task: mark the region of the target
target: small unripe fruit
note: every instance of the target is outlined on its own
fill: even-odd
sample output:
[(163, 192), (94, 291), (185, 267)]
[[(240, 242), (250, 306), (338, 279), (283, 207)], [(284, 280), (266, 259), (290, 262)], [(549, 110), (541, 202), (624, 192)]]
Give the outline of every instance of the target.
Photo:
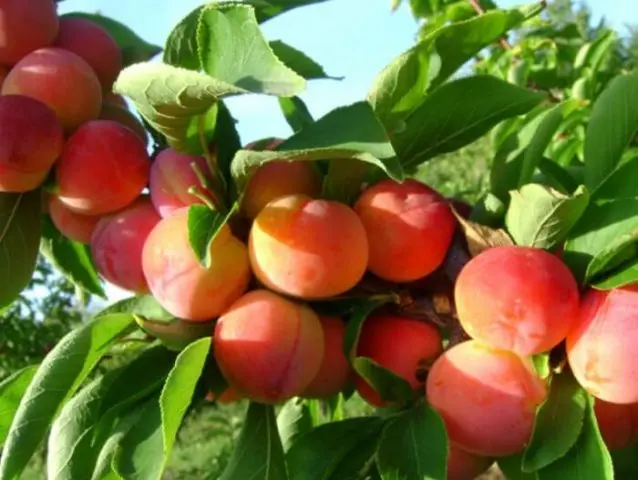
[(58, 32), (59, 26), (59, 21), (56, 9), (56, 3), (51, 0), (3, 0), (0, 4), (0, 63), (10, 66), (15, 64), (28, 54), (40, 48), (46, 47), (52, 44)]
[(247, 288), (251, 275), (246, 246), (231, 234), (230, 230), (227, 226), (223, 226), (210, 246), (211, 265), (207, 268), (198, 261), (189, 241), (188, 224), (188, 208), (184, 208), (161, 220), (150, 234), (144, 246), (143, 255), (143, 269), (152, 294), (165, 309), (177, 317), (193, 321), (208, 321), (218, 316), (242, 295)]
[(34, 51), (20, 60), (12, 69), (7, 76), (2, 86), (2, 95), (15, 94), (29, 96), (44, 103), (54, 111), (66, 132), (70, 133), (87, 121), (97, 118), (101, 108), (102, 98), (102, 91), (98, 78), (91, 68), (83, 59), (71, 52), (58, 48), (45, 48)]
[(64, 141), (63, 131), (53, 112), (43, 104), (31, 98), (17, 95), (2, 95), (0, 99), (0, 192), (23, 192), (35, 189), (44, 182), (51, 168), (62, 152)]
[(62, 18), (60, 21), (59, 32), (55, 42), (55, 46), (75, 53), (88, 63), (97, 75), (104, 91), (109, 91), (122, 68), (122, 56), (120, 50), (112, 36), (102, 27), (96, 23), (86, 18)]
[(456, 221), (444, 197), (429, 187), (415, 180), (407, 180), (401, 183), (390, 180), (384, 180), (364, 191), (353, 207), (365, 226), (370, 247), (369, 270), (380, 278), (396, 282), (410, 282), (427, 276), (442, 264), (452, 240), (456, 225)]
[(302, 392), (301, 396), (309, 398), (329, 398), (336, 395), (347, 387), (351, 377), (352, 370), (348, 360), (344, 352), (344, 340), (346, 327), (343, 321), (339, 318), (328, 316), (320, 316), (319, 318), (323, 329), (324, 337), (324, 351), (322, 363), (319, 371), (308, 386)]
[(569, 269), (555, 255), (540, 249), (518, 246), (502, 246), (489, 249), (476, 256), (460, 271), (455, 288), (455, 303), (461, 325), (471, 337), (498, 348), (510, 350), (522, 355), (529, 355), (549, 351), (563, 340), (577, 320), (579, 307), (579, 293), (577, 283)]
[(638, 403), (638, 377), (636, 373), (635, 361), (638, 342), (638, 286), (627, 286), (606, 291), (588, 290), (583, 297), (578, 321), (567, 337), (566, 343), (568, 360), (575, 377), (582, 386), (595, 397), (611, 403), (626, 404)]
[[(439, 331), (433, 326), (422, 321), (403, 316), (390, 314), (373, 314), (364, 322), (359, 339), (356, 353), (358, 357), (367, 357), (388, 370), (407, 381), (415, 391), (423, 387), (428, 366), (442, 353), (442, 341)], [(355, 375), (355, 384), (357, 391), (364, 400), (371, 405), (378, 407), (386, 406), (388, 402), (384, 401), (378, 392), (360, 376)]]
[(324, 339), (321, 324), (316, 314), (306, 305), (292, 301), (266, 290), (254, 290), (241, 297), (219, 318), (214, 331), (214, 353), (223, 374), (231, 386), (251, 400), (263, 403), (278, 403), (299, 395), (310, 383), (320, 369), (324, 350)]
[(57, 195), (68, 208), (78, 213), (90, 215), (98, 215), (113, 212), (121, 209), (133, 202), (141, 193), (148, 181), (151, 162), (143, 142), (133, 131), (113, 121), (95, 120), (82, 125), (67, 141), (62, 156), (56, 165)]
[(255, 220), (250, 231), (249, 246), (251, 265), (256, 276), (267, 287), (280, 293), (305, 299), (317, 299), (328, 298), (346, 292), (355, 286), (364, 275), (368, 258), (368, 245), (365, 231), (357, 215), (346, 205), (333, 201), (312, 199), (304, 195), (290, 195), (270, 202), (260, 213)]
[(456, 345), (448, 350), (435, 361), (428, 374), (426, 392), (429, 403), (442, 416), (450, 440), (466, 451), (479, 455), (491, 457), (506, 456), (522, 451), (530, 440), (537, 407), (546, 400), (547, 392), (545, 383), (534, 371), (530, 361), (512, 352), (486, 346), (473, 339)]
[(48, 213), (52, 222), (62, 235), (74, 241), (90, 245), (93, 232), (97, 224), (102, 217), (89, 215), (84, 215), (76, 213), (70, 210), (54, 195), (50, 195), (48, 201)]
[(142, 268), (142, 253), (145, 242), (150, 233), (160, 220), (150, 201), (147, 197), (142, 197), (123, 210), (102, 218), (96, 226), (91, 239), (91, 249), (93, 258), (98, 271), (106, 280), (123, 289), (141, 294), (148, 293), (149, 289)]

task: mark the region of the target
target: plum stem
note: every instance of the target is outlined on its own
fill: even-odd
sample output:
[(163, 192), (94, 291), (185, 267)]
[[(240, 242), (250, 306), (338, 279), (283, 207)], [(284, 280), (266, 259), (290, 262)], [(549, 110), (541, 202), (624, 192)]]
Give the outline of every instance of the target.
[[(468, 0), (473, 9), (477, 12), (478, 15), (482, 15), (486, 12), (480, 4), (479, 0)], [(501, 46), (504, 50), (512, 50), (512, 46), (509, 42), (505, 36), (500, 38), (499, 42)]]
[(214, 211), (220, 212), (220, 209), (215, 198), (210, 197), (196, 187), (192, 186), (188, 188), (188, 193), (194, 196), (204, 203), (207, 207)]
[(203, 151), (203, 155), (206, 161), (211, 177), (211, 190), (215, 191), (217, 196), (224, 198), (227, 188), (227, 186), (223, 178), (219, 173), (216, 153), (212, 152), (207, 141), (205, 133), (205, 128), (206, 116), (202, 115), (199, 119), (198, 134), (200, 145)]

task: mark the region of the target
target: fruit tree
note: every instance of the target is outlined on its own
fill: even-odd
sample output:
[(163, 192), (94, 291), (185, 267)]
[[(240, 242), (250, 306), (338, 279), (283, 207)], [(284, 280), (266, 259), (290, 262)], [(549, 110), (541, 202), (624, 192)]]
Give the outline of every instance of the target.
[[(325, 0), (218, 1), (201, 5), (176, 24), (162, 49), (149, 44), (124, 25), (102, 15), (77, 12), (61, 15), (54, 0), (2, 0), (0, 14), (0, 310), (12, 309), (34, 276), (40, 252), (82, 296), (105, 297), (105, 284), (115, 285), (131, 294), (80, 322), (45, 354), (0, 383), (0, 480), (19, 479), (33, 456), (45, 444), (47, 480), (160, 480), (187, 413), (204, 402), (245, 402), (245, 421), (220, 480), (379, 479), (383, 480), (474, 479), (489, 470), (490, 479), (626, 479), (638, 476), (638, 370), (634, 364), (638, 342), (638, 80), (625, 43), (610, 28), (580, 29), (574, 22), (553, 23), (544, 1), (504, 10), (491, 1), (410, 1), (414, 15), (423, 19), (415, 44), (389, 63), (373, 80), (366, 98), (314, 118), (299, 96), (311, 80), (329, 77), (315, 60), (281, 41), (267, 41), (260, 25), (288, 11)], [(475, 205), (448, 196), (414, 176), (431, 160), (485, 139), (490, 139), (490, 186)], [(247, 94), (276, 96), (293, 134), (242, 145), (227, 98)], [(369, 404), (374, 414), (344, 417), (343, 407), (355, 397)], [(122, 354), (121, 361), (106, 365), (104, 360)]]

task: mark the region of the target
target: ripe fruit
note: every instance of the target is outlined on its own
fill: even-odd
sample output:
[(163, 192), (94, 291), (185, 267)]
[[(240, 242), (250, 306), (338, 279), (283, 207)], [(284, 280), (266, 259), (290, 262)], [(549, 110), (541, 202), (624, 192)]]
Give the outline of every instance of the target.
[(62, 235), (74, 241), (90, 245), (93, 232), (97, 224), (102, 217), (89, 215), (84, 215), (76, 213), (70, 210), (54, 195), (50, 195), (48, 199), (48, 213), (52, 222)]
[[(439, 331), (433, 326), (418, 320), (403, 316), (391, 314), (373, 314), (364, 322), (360, 335), (357, 347), (357, 357), (368, 357), (381, 366), (391, 371), (408, 382), (414, 390), (422, 388), (425, 380), (425, 371), (432, 361), (442, 353), (442, 341)], [(356, 374), (355, 379), (355, 385), (358, 392), (365, 401), (374, 406), (379, 407), (387, 405), (378, 392), (361, 377)]]
[(31, 98), (17, 95), (2, 95), (0, 99), (0, 192), (24, 192), (34, 189), (43, 183), (51, 167), (62, 152), (64, 141), (63, 131), (53, 112), (43, 104)]
[(426, 385), (427, 398), (431, 405), (443, 418), (450, 440), (466, 451), (484, 456), (506, 456), (523, 450), (531, 436), (537, 407), (545, 400), (547, 394), (546, 385), (534, 372), (530, 361), (512, 352), (489, 347), (471, 339), (449, 349), (435, 361), (429, 373)]
[(142, 268), (142, 253), (145, 242), (150, 233), (160, 220), (148, 197), (140, 197), (137, 201), (123, 210), (102, 218), (96, 226), (91, 239), (91, 247), (92, 255), (98, 271), (106, 280), (123, 289), (142, 294), (148, 292), (148, 286)]
[(4, 82), (5, 79), (8, 74), (9, 70), (8, 68), (0, 65), (0, 88)]
[(103, 99), (103, 105), (105, 104), (116, 105), (126, 109), (128, 109), (128, 105), (125, 99), (122, 95), (109, 91), (104, 94)]
[(447, 465), (447, 475), (446, 480), (473, 480), (487, 470), (493, 462), (491, 459), (473, 454), (465, 451), (454, 444), (450, 442)]
[(346, 205), (333, 201), (314, 199), (304, 195), (292, 195), (279, 198), (271, 202), (259, 213), (252, 226), (249, 239), (249, 249), (251, 265), (256, 276), (268, 288), (287, 295), (308, 299), (321, 299), (341, 294), (355, 286), (364, 275), (368, 258), (368, 244), (364, 228), (356, 214)]
[(144, 145), (140, 139), (133, 131), (113, 121), (95, 120), (82, 125), (67, 141), (62, 156), (56, 165), (57, 194), (62, 202), (72, 211), (89, 215), (98, 215), (116, 211), (128, 205), (138, 197), (148, 181), (151, 162)]
[(630, 286), (606, 291), (589, 290), (585, 294), (582, 301), (579, 318), (569, 335), (566, 342), (568, 361), (577, 380), (591, 395), (608, 402), (623, 404), (638, 403), (638, 378), (635, 367), (636, 345), (638, 345), (638, 286)]
[(321, 192), (321, 178), (313, 163), (301, 161), (272, 161), (262, 165), (251, 175), (242, 198), (241, 211), (246, 218), (254, 219), (269, 202), (283, 196), (297, 194), (301, 194), (316, 198)]
[(287, 299), (267, 290), (254, 290), (241, 297), (219, 318), (214, 331), (214, 352), (222, 373), (231, 385), (248, 398), (263, 403), (278, 403), (298, 395), (303, 391), (316, 375), (320, 368), (324, 349), (323, 331), (317, 315), (306, 305)]
[(99, 80), (91, 68), (83, 59), (71, 52), (58, 48), (42, 48), (31, 53), (18, 62), (8, 74), (2, 86), (2, 94), (19, 94), (31, 97), (49, 106), (56, 114), (66, 132), (71, 132), (84, 123), (97, 117), (100, 111), (102, 99), (102, 92)]
[(201, 200), (188, 192), (189, 187), (193, 186), (203, 191), (198, 178), (191, 166), (191, 162), (197, 164), (204, 174), (209, 171), (204, 157), (188, 155), (169, 148), (162, 151), (156, 158), (151, 168), (150, 179), (150, 186), (151, 198), (156, 209), (162, 217), (168, 216), (180, 209), (195, 204), (202, 204)]
[(197, 259), (190, 244), (188, 234), (188, 209), (184, 208), (161, 220), (149, 235), (143, 250), (143, 270), (152, 294), (165, 309), (177, 317), (193, 321), (208, 321), (219, 315), (244, 293), (247, 288), (251, 276), (246, 246), (232, 235), (229, 228), (225, 226), (220, 230), (210, 248), (212, 262), (209, 268), (202, 266)]
[(346, 328), (344, 322), (339, 318), (328, 316), (321, 316), (319, 319), (323, 328), (324, 340), (324, 350), (322, 363), (320, 369), (311, 382), (302, 392), (301, 396), (309, 398), (328, 398), (336, 395), (347, 387), (350, 380), (352, 371), (348, 360), (343, 350), (345, 332)]
[(0, 64), (12, 66), (32, 51), (52, 44), (58, 32), (59, 22), (55, 3), (51, 0), (3, 0), (0, 5)]
[(455, 302), (461, 325), (470, 336), (492, 346), (513, 351), (523, 356), (548, 351), (562, 341), (577, 320), (579, 305), (579, 295), (577, 283), (570, 271), (557, 257), (543, 250), (518, 246), (502, 246), (486, 250), (468, 262), (459, 275), (455, 288)]
[(449, 248), (456, 225), (456, 221), (445, 199), (431, 188), (415, 180), (406, 180), (403, 184), (390, 180), (384, 180), (364, 191), (354, 206), (366, 229), (370, 247), (369, 270), (379, 277), (390, 281), (401, 282), (413, 281), (426, 276), (433, 272), (443, 261)]
[(115, 121), (128, 128), (138, 135), (146, 146), (148, 142), (148, 135), (143, 125), (128, 109), (111, 103), (104, 103), (97, 119)]
[(628, 404), (616, 404), (597, 399), (594, 406), (595, 413), (599, 428), (604, 441), (609, 450), (615, 450), (623, 448), (632, 444), (638, 441), (638, 403)]
[(109, 91), (122, 68), (122, 56), (119, 48), (115, 41), (105, 29), (96, 23), (86, 18), (61, 18), (58, 35), (55, 41), (55, 46), (75, 53), (89, 64), (96, 74), (104, 91)]

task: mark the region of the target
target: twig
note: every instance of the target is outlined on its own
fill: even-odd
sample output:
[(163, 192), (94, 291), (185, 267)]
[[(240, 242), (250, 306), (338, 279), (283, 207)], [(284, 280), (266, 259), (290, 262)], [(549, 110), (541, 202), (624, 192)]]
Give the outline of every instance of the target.
[[(478, 0), (468, 0), (470, 4), (477, 13), (478, 15), (482, 15), (486, 12), (480, 4)], [(499, 42), (501, 46), (504, 50), (510, 50), (513, 48), (505, 36), (500, 38)]]

